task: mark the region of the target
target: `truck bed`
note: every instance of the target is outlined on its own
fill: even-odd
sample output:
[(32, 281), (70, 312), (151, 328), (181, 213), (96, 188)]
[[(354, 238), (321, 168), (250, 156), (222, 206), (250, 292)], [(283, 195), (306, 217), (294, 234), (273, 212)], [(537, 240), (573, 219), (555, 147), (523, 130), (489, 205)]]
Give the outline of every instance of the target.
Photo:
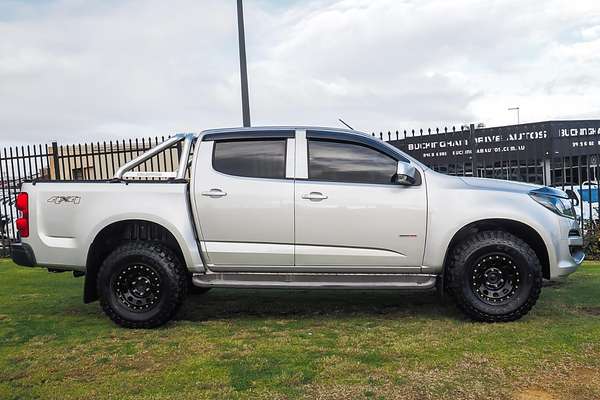
[(191, 271), (204, 271), (193, 227), (187, 194), (188, 186), (186, 182), (119, 182), (97, 181), (57, 182), (25, 182), (21, 190), (29, 194), (30, 210), (30, 235), (22, 241), (36, 249), (35, 254), (37, 264), (46, 267), (84, 271), (90, 246), (97, 235), (113, 223), (125, 220), (140, 220), (158, 223), (171, 231), (182, 249), (184, 260)]

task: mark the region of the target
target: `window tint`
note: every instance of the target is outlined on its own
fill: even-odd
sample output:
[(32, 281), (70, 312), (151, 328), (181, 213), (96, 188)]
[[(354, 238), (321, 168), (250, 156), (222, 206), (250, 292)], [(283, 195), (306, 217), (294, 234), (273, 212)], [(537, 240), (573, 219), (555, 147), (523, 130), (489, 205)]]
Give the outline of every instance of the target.
[(214, 143), (213, 164), (213, 168), (218, 171), (226, 174), (247, 177), (270, 178), (285, 178), (285, 163), (286, 143), (285, 139), (277, 139), (275, 140), (247, 140), (225, 141), (218, 141)]
[(369, 147), (357, 144), (313, 139), (308, 141), (309, 173), (309, 179), (315, 180), (345, 182), (381, 184), (390, 184), (397, 169), (397, 161), (392, 158)]

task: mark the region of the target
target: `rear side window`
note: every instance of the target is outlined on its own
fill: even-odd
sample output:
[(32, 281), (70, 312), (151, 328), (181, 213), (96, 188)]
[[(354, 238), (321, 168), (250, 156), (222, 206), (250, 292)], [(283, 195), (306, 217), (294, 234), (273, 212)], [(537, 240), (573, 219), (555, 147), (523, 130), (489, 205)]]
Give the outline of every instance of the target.
[(383, 184), (391, 184), (397, 169), (397, 161), (390, 157), (372, 148), (358, 144), (325, 140), (309, 139), (308, 144), (308, 176), (312, 180), (358, 183)]
[(223, 141), (216, 141), (214, 145), (213, 162), (213, 168), (220, 172), (231, 175), (247, 177), (281, 179), (285, 178), (285, 169), (286, 139), (269, 139), (267, 140), (245, 140)]

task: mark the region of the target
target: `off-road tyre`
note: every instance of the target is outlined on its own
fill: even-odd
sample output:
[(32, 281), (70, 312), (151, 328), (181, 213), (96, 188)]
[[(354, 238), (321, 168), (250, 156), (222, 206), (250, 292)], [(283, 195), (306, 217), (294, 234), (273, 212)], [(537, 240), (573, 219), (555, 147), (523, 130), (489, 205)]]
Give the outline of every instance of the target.
[(542, 285), (542, 267), (534, 250), (523, 240), (509, 233), (502, 231), (482, 231), (468, 238), (454, 248), (451, 254), (449, 263), (445, 272), (446, 288), (460, 310), (473, 320), (485, 322), (507, 322), (517, 320), (529, 312), (540, 296)]
[[(124, 244), (115, 249), (104, 261), (99, 270), (97, 285), (101, 306), (108, 317), (118, 325), (128, 328), (154, 328), (164, 324), (173, 318), (187, 295), (188, 287), (188, 273), (176, 255), (167, 247), (160, 242), (133, 241)], [(142, 283), (134, 285), (138, 281)]]

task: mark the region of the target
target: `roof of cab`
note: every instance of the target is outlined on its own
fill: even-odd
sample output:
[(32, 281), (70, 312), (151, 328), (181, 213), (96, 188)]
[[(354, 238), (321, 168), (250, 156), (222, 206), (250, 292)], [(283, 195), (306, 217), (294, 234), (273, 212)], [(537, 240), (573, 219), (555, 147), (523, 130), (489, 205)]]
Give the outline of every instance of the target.
[(234, 127), (222, 128), (210, 129), (202, 131), (201, 134), (210, 133), (220, 133), (236, 131), (237, 132), (246, 132), (250, 133), (254, 131), (269, 131), (292, 130), (321, 130), (341, 132), (352, 133), (356, 133), (366, 135), (365, 133), (359, 131), (342, 128), (327, 127), (313, 126), (289, 126), (284, 125), (280, 126), (265, 126), (243, 127)]
[(311, 126), (259, 126), (257, 127), (238, 127), (211, 129), (202, 131), (199, 135), (204, 140), (213, 140), (219, 138), (226, 138), (233, 135), (237, 137), (251, 137), (266, 136), (293, 137), (296, 130), (317, 131), (323, 131), (335, 133), (341, 133), (371, 137), (372, 136), (362, 132), (342, 128), (338, 128)]

